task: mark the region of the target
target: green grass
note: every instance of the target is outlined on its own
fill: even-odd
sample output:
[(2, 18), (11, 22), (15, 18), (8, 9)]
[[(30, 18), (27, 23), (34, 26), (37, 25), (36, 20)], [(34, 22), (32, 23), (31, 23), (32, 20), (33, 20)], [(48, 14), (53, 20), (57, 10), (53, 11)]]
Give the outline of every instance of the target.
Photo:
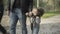
[(60, 11), (53, 11), (49, 12), (49, 10), (47, 13), (46, 11), (42, 17), (43, 18), (47, 18), (60, 14)]

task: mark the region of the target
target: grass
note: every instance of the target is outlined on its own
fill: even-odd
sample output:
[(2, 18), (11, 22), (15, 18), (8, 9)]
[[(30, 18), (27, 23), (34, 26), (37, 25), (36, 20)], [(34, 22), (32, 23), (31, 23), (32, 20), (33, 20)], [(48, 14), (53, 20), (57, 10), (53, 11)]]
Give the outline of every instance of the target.
[(43, 18), (47, 18), (60, 14), (60, 11), (48, 11), (47, 13), (46, 11), (42, 17)]

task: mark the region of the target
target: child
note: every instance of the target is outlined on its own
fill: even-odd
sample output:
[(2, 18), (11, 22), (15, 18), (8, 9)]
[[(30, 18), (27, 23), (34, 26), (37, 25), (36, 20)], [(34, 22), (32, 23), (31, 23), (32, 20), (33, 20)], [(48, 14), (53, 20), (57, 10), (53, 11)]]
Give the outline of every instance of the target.
[(38, 34), (39, 30), (40, 23), (41, 19), (40, 21), (41, 15), (42, 17), (44, 13), (44, 9), (42, 8), (33, 8), (33, 10), (28, 13), (25, 13), (27, 14), (25, 15), (30, 17), (31, 26), (32, 34)]

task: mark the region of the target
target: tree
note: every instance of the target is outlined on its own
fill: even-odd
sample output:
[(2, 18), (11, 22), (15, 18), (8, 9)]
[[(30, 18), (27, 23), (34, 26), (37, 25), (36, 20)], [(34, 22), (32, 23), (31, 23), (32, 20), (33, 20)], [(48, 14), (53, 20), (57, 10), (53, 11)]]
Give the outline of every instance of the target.
[(39, 7), (39, 0), (37, 0), (37, 7)]

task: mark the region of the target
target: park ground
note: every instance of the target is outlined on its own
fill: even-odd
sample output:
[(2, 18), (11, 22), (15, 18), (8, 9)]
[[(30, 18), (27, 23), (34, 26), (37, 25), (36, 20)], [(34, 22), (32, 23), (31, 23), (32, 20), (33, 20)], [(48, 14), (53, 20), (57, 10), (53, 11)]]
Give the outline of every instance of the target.
[[(42, 17), (42, 19), (41, 19), (41, 23), (40, 23), (40, 30), (39, 30), (39, 34), (60, 34), (60, 14), (54, 15), (55, 16), (49, 17), (49, 15), (48, 16), (47, 18), (46, 17)], [(9, 32), (9, 23), (8, 22), (10, 21), (8, 20), (8, 16), (3, 16), (3, 19), (2, 19), (2, 24), (6, 29)], [(30, 29), (30, 22), (29, 22), (29, 18), (27, 18), (27, 28), (28, 28), (28, 34), (31, 34), (31, 29)], [(17, 29), (16, 29), (17, 31), (16, 32), (17, 32), (17, 34), (21, 34), (21, 28), (20, 28), (19, 20), (17, 25)], [(48, 13), (49, 14), (49, 13)]]

